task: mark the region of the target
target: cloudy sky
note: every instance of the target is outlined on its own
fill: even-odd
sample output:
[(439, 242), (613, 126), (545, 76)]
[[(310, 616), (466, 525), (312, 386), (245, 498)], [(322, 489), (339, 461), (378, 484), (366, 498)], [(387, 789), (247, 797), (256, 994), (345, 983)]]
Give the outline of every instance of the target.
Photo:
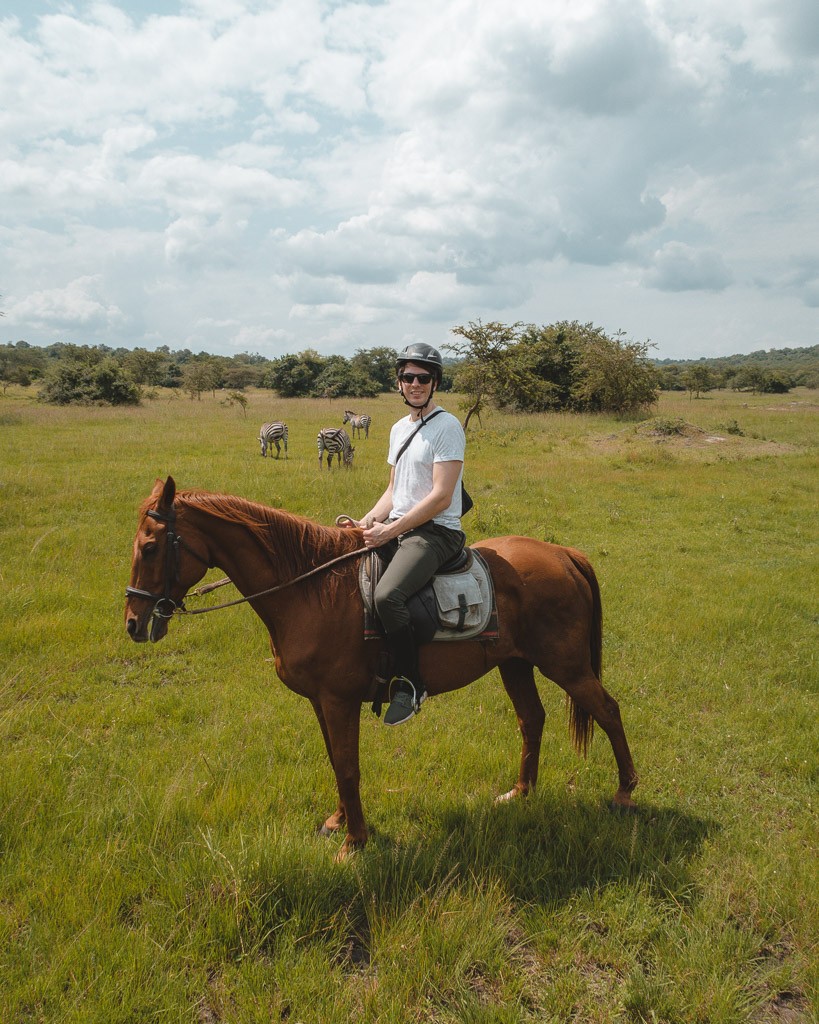
[(312, 347), (326, 354), (418, 340), (444, 345), (453, 326), (477, 319), (546, 324), (573, 318), (655, 344), (658, 358), (690, 358), (817, 343), (819, 313), (819, 3), (811, 0), (346, 0), (4, 0), (0, 25), (0, 340), (182, 348), (228, 354), (253, 351), (271, 357)]

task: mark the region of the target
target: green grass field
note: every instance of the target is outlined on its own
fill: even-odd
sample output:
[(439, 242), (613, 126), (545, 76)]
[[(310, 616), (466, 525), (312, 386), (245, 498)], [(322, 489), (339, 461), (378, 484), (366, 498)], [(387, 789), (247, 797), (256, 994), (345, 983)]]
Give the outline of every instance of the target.
[[(249, 393), (248, 416), (207, 394), (199, 403), (166, 394), (135, 409), (52, 408), (11, 387), (0, 404), (0, 1016), (2, 1022), (396, 1022), (651, 1022), (655, 1024), (775, 1024), (818, 1020), (819, 946), (817, 789), (819, 393), (801, 390), (775, 397), (716, 392), (699, 401), (667, 394), (644, 422), (599, 416), (486, 414), (468, 433), (466, 481), (476, 506), (464, 522), (469, 540), (515, 532), (578, 547), (588, 553), (601, 581), (604, 612), (604, 683), (619, 701), (640, 779), (637, 815), (617, 818), (606, 809), (617, 783), (612, 752), (600, 731), (585, 762), (571, 748), (561, 690), (540, 680), (547, 720), (538, 793), (524, 802), (496, 807), (492, 801), (516, 780), (520, 749), (516, 720), (497, 674), (427, 703), (418, 720), (391, 731), (362, 709), (362, 799), (374, 835), (365, 851), (340, 866), (333, 863), (340, 839), (322, 840), (315, 829), (335, 805), (334, 781), (311, 707), (276, 681), (264, 627), (247, 606), (174, 622), (161, 645), (134, 645), (125, 634), (122, 614), (138, 508), (157, 478), (172, 474), (179, 485), (234, 493), (331, 523), (338, 513), (363, 514), (385, 485), (388, 427), (404, 410), (394, 395), (366, 402), (282, 401), (265, 392)], [(315, 443), (318, 427), (339, 425), (347, 405), (374, 416), (369, 440), (357, 441), (354, 469), (319, 473)], [(256, 438), (260, 422), (276, 417), (290, 424), (289, 459), (261, 459)]]

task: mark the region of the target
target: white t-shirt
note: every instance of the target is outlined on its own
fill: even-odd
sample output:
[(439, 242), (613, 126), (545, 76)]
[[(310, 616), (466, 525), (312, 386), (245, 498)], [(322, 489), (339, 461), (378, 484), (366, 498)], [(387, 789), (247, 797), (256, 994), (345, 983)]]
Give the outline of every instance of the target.
[[(433, 484), (433, 465), (437, 462), (463, 461), (465, 452), (465, 435), (457, 417), (443, 410), (423, 425), (396, 464), (396, 457), (407, 438), (417, 430), (419, 421), (411, 422), (409, 415), (395, 423), (391, 429), (388, 458), (388, 463), (396, 468), (393, 490), (393, 510), (389, 518), (395, 519), (407, 513), (431, 492)], [(462, 468), (449, 507), (433, 518), (433, 522), (453, 530), (460, 530)]]

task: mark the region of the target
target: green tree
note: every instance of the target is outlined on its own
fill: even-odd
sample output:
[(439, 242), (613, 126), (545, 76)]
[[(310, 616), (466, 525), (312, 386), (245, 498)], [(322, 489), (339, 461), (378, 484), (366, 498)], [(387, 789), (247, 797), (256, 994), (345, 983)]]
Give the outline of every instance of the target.
[(762, 366), (757, 363), (750, 363), (739, 370), (733, 378), (732, 386), (735, 391), (750, 391), (754, 393), (762, 392), (764, 386), (766, 377), (766, 373)]
[(541, 411), (572, 408), (574, 404), (574, 389), (577, 383), (583, 349), (589, 338), (595, 338), (603, 332), (589, 324), (583, 326), (577, 322), (562, 321), (553, 325), (541, 327), (528, 325), (520, 336), (520, 340), (510, 349), (511, 365), (506, 393), (501, 401), (506, 406), (524, 411)]
[(328, 358), (322, 370), (316, 378), (310, 391), (311, 396), (327, 398), (344, 397), (373, 397), (381, 392), (381, 386), (364, 371), (355, 367), (344, 357), (336, 355)]
[(138, 385), (115, 359), (105, 358), (94, 367), (93, 376), (96, 393), (96, 400), (113, 405), (139, 404), (140, 398), (140, 390)]
[(225, 387), (236, 389), (241, 389), (250, 386), (257, 385), (261, 379), (263, 374), (263, 370), (255, 366), (243, 363), (237, 363), (224, 368), (222, 372), (222, 381)]
[(651, 344), (624, 340), (623, 331), (610, 338), (600, 332), (587, 340), (584, 346), (579, 380), (573, 393), (582, 408), (592, 411), (606, 411), (622, 414), (647, 408), (657, 402), (657, 389), (656, 372), (647, 359), (647, 351)]
[(305, 397), (311, 394), (316, 380), (324, 367), (325, 360), (316, 351), (309, 349), (297, 355), (286, 355), (274, 360), (264, 379), (265, 386), (272, 388), (282, 397)]
[(223, 404), (227, 404), (228, 406), (239, 405), (243, 413), (246, 419), (248, 401), (247, 397), (240, 391), (230, 390)]
[(783, 394), (788, 392), (793, 384), (792, 380), (787, 374), (777, 371), (767, 370), (764, 375), (761, 389), (763, 393), (776, 394)]
[(366, 350), (358, 349), (350, 361), (354, 369), (359, 373), (375, 381), (381, 392), (389, 392), (394, 388), (396, 377), (395, 364), (397, 357), (397, 351), (388, 347), (382, 346)]
[(85, 358), (75, 358), (71, 355), (59, 361), (49, 372), (40, 395), (41, 399), (47, 402), (60, 405), (75, 404), (109, 404), (114, 405), (139, 404), (140, 398), (139, 387), (117, 362), (109, 357), (95, 362)]
[(683, 391), (686, 389), (683, 379), (683, 375), (679, 366), (673, 364), (668, 366), (657, 367), (656, 370), (658, 386), (664, 391)]
[(196, 398), (201, 401), (201, 392), (208, 390), (215, 392), (221, 381), (221, 367), (214, 359), (194, 359), (184, 365), (182, 372), (182, 386), (192, 399)]
[(510, 349), (518, 340), (521, 323), (507, 325), (494, 321), (484, 324), (479, 320), (464, 326), (460, 325), (452, 328), (451, 333), (463, 338), (464, 342), (452, 343), (447, 346), (463, 358), (463, 362), (456, 371), (454, 385), (456, 389), (467, 396), (464, 406), (468, 411), (462, 427), (466, 432), (472, 415), (480, 416), (480, 411), (486, 401), (502, 402), (512, 371)]
[(687, 389), (698, 399), (701, 393), (707, 392), (713, 389), (716, 383), (716, 376), (707, 364), (703, 363), (697, 363), (686, 370), (682, 376)]
[(164, 375), (159, 382), (159, 386), (170, 388), (178, 388), (181, 386), (183, 373), (181, 368), (176, 362), (170, 362), (165, 365)]
[(137, 384), (153, 386), (160, 385), (167, 371), (168, 361), (167, 356), (160, 352), (147, 350), (143, 348), (137, 348), (129, 352), (126, 352), (122, 359), (122, 366)]
[(0, 382), (5, 392), (9, 384), (31, 385), (32, 381), (42, 377), (45, 365), (45, 359), (42, 349), (34, 348), (24, 341), (20, 341), (15, 344), (11, 343), (0, 346)]

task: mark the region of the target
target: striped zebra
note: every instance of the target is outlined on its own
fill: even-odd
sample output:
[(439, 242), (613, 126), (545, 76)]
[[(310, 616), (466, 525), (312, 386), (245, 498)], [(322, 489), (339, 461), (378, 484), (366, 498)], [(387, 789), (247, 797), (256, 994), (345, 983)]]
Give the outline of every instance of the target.
[(357, 429), (359, 438), (362, 427), (365, 432), (365, 439), (368, 438), (369, 427), (373, 419), (367, 414), (356, 415), (353, 411), (345, 410), (343, 423), (351, 423), (353, 439), (355, 439)]
[(317, 438), (318, 456), (320, 470), (322, 465), (323, 452), (327, 451), (327, 468), (331, 468), (333, 456), (338, 455), (338, 465), (341, 466), (342, 456), (345, 466), (351, 466), (353, 459), (354, 449), (351, 444), (350, 439), (346, 431), (341, 428), (324, 428), (319, 431)]
[(279, 421), (275, 421), (262, 424), (258, 439), (260, 443), (262, 457), (266, 457), (268, 448), (272, 449), (275, 444), (276, 456), (278, 460), (280, 453), (280, 441), (283, 442), (285, 457), (287, 459), (288, 428), (286, 423)]

